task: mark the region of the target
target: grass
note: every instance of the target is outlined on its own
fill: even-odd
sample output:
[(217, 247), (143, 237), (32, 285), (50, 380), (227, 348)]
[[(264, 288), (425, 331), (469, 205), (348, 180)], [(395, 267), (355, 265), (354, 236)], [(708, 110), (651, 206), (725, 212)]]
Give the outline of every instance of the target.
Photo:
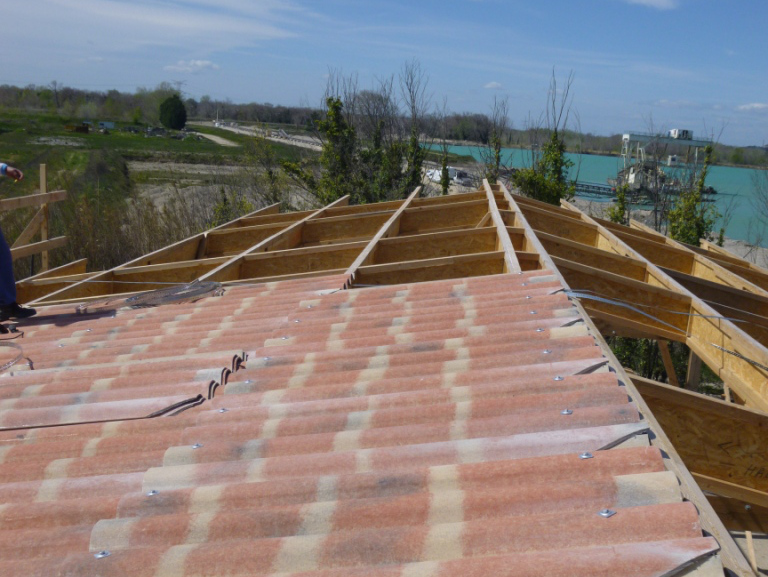
[[(88, 134), (76, 133), (66, 127), (81, 124), (81, 119), (74, 119), (44, 112), (4, 110), (0, 119), (0, 160), (18, 167), (26, 174), (24, 180), (18, 183), (0, 179), (0, 196), (13, 196), (31, 193), (39, 188), (39, 164), (46, 164), (50, 189), (64, 188), (79, 176), (85, 174), (94, 156), (117, 154), (126, 160), (215, 165), (237, 165), (246, 162), (246, 154), (251, 137), (212, 127), (189, 127), (196, 131), (219, 136), (242, 145), (237, 147), (225, 147), (205, 138), (191, 136), (183, 139), (164, 137), (146, 137), (143, 130), (137, 133), (120, 130), (131, 123), (116, 123), (116, 128), (104, 134), (94, 129)], [(282, 143), (272, 143), (278, 158), (294, 161), (307, 152)], [(164, 179), (177, 179), (181, 174), (164, 171), (153, 175), (132, 174), (131, 178), (138, 182), (153, 178)], [(206, 180), (205, 175), (189, 174), (190, 179)]]

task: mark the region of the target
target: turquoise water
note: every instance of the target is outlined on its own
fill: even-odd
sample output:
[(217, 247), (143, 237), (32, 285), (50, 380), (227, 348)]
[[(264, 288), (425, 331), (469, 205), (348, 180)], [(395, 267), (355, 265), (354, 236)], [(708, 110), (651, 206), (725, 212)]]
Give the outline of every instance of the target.
[[(716, 206), (719, 212), (724, 215), (730, 209), (730, 219), (726, 224), (726, 236), (738, 240), (754, 241), (750, 234), (750, 227), (754, 230), (761, 229), (764, 223), (755, 213), (752, 202), (755, 192), (753, 181), (758, 172), (754, 169), (717, 166), (712, 166), (708, 173), (706, 184), (718, 191)], [(569, 158), (574, 162), (571, 177), (577, 177), (579, 181), (606, 183), (607, 179), (616, 177), (617, 172), (621, 166), (622, 159), (617, 156), (609, 156), (578, 154), (568, 154)], [(530, 151), (518, 149), (504, 149), (502, 153), (502, 161), (505, 166), (520, 167), (530, 166)], [(481, 162), (480, 147), (454, 146), (449, 149), (451, 153), (473, 157)], [(762, 244), (768, 246), (768, 238)], [(717, 223), (716, 230), (722, 225)]]

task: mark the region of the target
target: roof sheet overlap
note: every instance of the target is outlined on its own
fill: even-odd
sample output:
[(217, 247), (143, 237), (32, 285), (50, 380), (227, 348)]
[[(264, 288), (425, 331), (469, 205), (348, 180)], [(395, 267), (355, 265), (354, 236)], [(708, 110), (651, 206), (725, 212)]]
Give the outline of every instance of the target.
[(542, 271), (341, 291), (343, 275), (230, 287), (223, 296), (185, 304), (78, 316), (61, 306), (50, 307), (28, 326), (22, 343), (28, 362), (0, 378), (0, 575), (264, 575), (276, 573), (325, 576), (518, 574), (535, 575), (664, 575), (718, 549), (714, 540), (703, 536), (695, 507), (682, 501), (675, 476), (666, 471), (661, 452), (642, 441), (648, 427), (555, 275)]

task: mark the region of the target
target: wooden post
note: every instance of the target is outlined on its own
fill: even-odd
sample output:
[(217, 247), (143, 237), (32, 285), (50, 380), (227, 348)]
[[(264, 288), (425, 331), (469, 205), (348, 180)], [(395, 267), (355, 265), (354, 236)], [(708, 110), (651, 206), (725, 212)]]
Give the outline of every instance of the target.
[(686, 377), (686, 389), (693, 391), (697, 391), (700, 384), (701, 378), (702, 362), (701, 358), (697, 356), (692, 349), (690, 352)]
[(753, 570), (757, 574), (758, 569), (753, 540), (753, 536), (751, 531), (745, 531), (745, 534), (747, 546), (747, 551), (748, 559)]
[[(40, 227), (41, 233), (41, 241), (46, 241), (49, 237), (49, 211), (48, 204), (46, 203), (42, 205), (41, 209), (43, 217)], [(40, 193), (43, 194), (48, 192), (47, 187), (47, 165), (41, 163), (40, 168)], [(41, 271), (47, 271), (49, 268), (49, 255), (47, 250), (41, 253)]]
[(657, 340), (664, 366), (668, 376), (669, 384), (676, 387), (680, 387), (675, 371), (671, 355), (669, 350), (667, 341), (663, 340)]

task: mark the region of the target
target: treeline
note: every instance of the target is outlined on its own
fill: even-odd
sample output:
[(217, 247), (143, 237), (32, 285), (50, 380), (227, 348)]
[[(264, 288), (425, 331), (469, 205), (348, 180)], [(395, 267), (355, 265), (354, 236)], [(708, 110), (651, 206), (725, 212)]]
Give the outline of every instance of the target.
[[(0, 108), (48, 112), (68, 118), (121, 121), (136, 124), (159, 125), (159, 104), (171, 95), (180, 93), (179, 87), (165, 81), (152, 89), (138, 88), (133, 94), (116, 90), (91, 91), (68, 87), (54, 81), (46, 85), (30, 85), (23, 87), (0, 85)], [(275, 105), (270, 103), (234, 103), (228, 100), (218, 100), (206, 95), (197, 100), (193, 98), (183, 99), (188, 118), (200, 120), (220, 120), (280, 125), (297, 130), (315, 131), (317, 122), (324, 118), (323, 102), (316, 107)], [(489, 144), (494, 128), (493, 114), (438, 111), (424, 111), (420, 127), (422, 137), (431, 140), (443, 139), (447, 141)], [(598, 154), (619, 154), (621, 150), (621, 134), (603, 136), (566, 129), (561, 135), (568, 151)], [(768, 148), (756, 146), (736, 147), (716, 143), (714, 149), (714, 163), (748, 166), (768, 166)], [(541, 143), (540, 127), (515, 127), (511, 122), (500, 134), (502, 146), (527, 148)]]
[[(51, 113), (70, 118), (81, 118), (85, 120), (101, 119), (139, 124), (159, 124), (159, 105), (169, 97), (182, 91), (172, 84), (165, 82), (152, 89), (140, 88), (133, 93), (122, 92), (113, 89), (105, 92), (84, 90), (68, 87), (53, 82), (47, 85), (30, 85), (23, 87), (0, 85), (0, 108), (19, 109)], [(189, 118), (212, 120), (218, 117), (232, 121), (254, 122), (291, 125), (298, 127), (307, 126), (316, 118), (320, 118), (320, 111), (305, 107), (276, 106), (268, 103), (235, 104), (229, 101), (214, 100), (209, 96), (203, 96), (199, 101), (192, 98), (183, 99)]]

